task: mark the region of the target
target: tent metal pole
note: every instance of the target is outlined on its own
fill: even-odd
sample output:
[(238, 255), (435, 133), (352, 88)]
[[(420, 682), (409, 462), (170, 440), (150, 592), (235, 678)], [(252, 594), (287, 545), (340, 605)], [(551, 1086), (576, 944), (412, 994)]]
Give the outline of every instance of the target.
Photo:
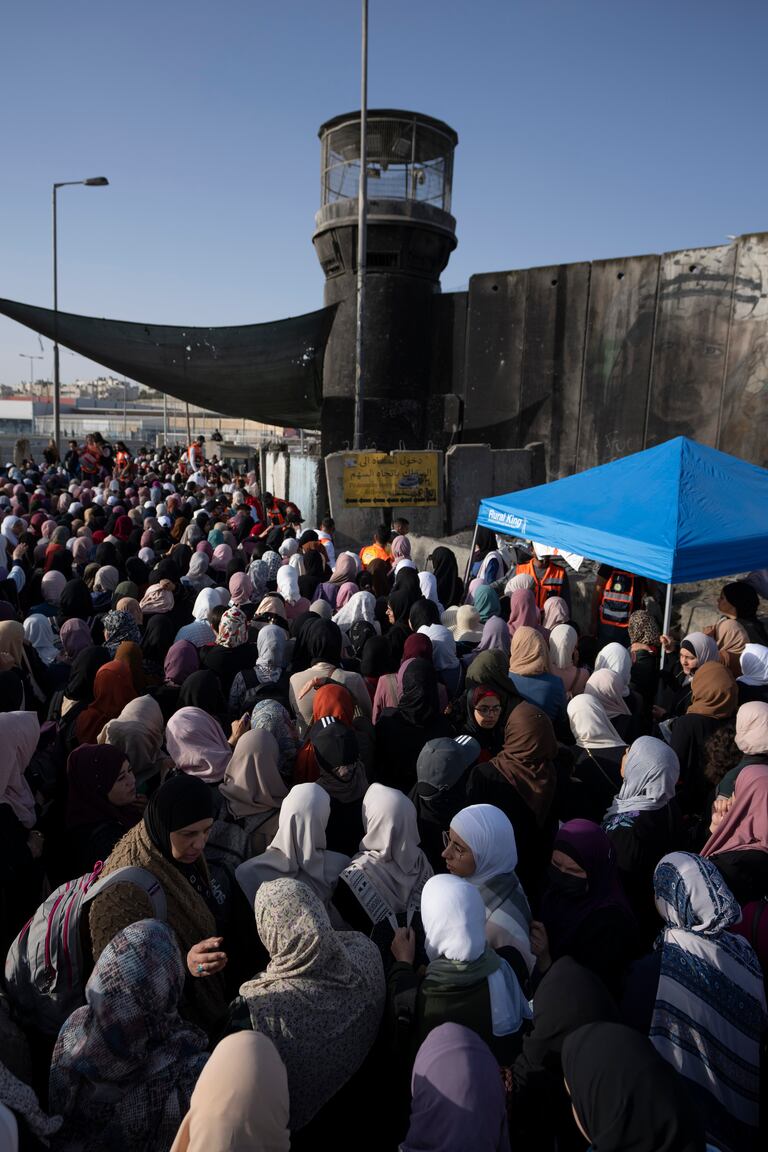
[(467, 564), (465, 571), (464, 584), (464, 601), (465, 603), (469, 587), (470, 574), (472, 565), (479, 525), (476, 521)]
[[(665, 586), (667, 587), (663, 623), (662, 633), (668, 636), (671, 623), (673, 592), (673, 585), (670, 583)], [(662, 646), (660, 658), (660, 667), (663, 668), (665, 661), (665, 653)]]

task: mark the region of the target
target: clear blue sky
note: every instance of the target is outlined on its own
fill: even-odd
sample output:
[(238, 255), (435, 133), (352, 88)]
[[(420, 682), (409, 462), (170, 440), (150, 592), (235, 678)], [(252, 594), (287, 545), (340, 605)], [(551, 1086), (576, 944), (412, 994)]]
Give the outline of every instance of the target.
[[(110, 188), (67, 188), (60, 192), (60, 307), (66, 311), (169, 323), (221, 324), (263, 321), (311, 310), (322, 303), (322, 276), (310, 241), (319, 198), (319, 125), (325, 118), (359, 107), (359, 0), (130, 0), (29, 0), (5, 5), (0, 46), (2, 180), (0, 184), (0, 296), (51, 306), (50, 189), (52, 182), (106, 174)], [(460, 288), (476, 272), (725, 243), (727, 234), (768, 229), (765, 75), (768, 5), (756, 0), (371, 0), (369, 105), (410, 108), (444, 118), (459, 132), (453, 205), (460, 242), (443, 277), (444, 290)], [(29, 372), (18, 353), (40, 351), (35, 333), (0, 318), (0, 382), (15, 384)], [(62, 355), (63, 380), (98, 372), (88, 361)], [(50, 343), (45, 341), (46, 360), (35, 369), (51, 376)]]

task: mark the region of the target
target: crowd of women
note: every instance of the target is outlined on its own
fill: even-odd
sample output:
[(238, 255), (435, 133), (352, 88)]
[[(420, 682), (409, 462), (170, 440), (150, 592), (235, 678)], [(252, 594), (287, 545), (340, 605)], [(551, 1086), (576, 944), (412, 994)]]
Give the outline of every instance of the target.
[(553, 594), (538, 608), (532, 582), (492, 540), (482, 541), (466, 591), (452, 550), (438, 546), (419, 572), (406, 534), (379, 543), (367, 565), (316, 531), (279, 523), (254, 537), (257, 478), (208, 467), (192, 482), (148, 454), (135, 460), (133, 478), (74, 481), (59, 471), (0, 471), (0, 937), (7, 959), (0, 1014), (0, 1145), (82, 1152), (225, 1152), (329, 1147), (413, 1152), (738, 1151), (765, 1147), (765, 974), (768, 969), (768, 659), (750, 586), (739, 581), (724, 587), (717, 626), (673, 641), (645, 608), (631, 614), (625, 643), (598, 644), (575, 626), (568, 601)]

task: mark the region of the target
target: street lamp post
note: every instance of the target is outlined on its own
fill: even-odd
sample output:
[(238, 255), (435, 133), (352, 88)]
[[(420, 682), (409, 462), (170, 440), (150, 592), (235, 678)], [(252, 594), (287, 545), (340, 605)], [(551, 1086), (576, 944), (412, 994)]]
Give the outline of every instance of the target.
[(60, 383), (58, 329), (58, 282), (57, 259), (57, 192), (59, 188), (66, 186), (80, 185), (89, 186), (105, 186), (109, 184), (108, 178), (102, 176), (77, 181), (57, 182), (52, 185), (52, 236), (53, 258), (53, 295), (54, 329), (54, 437), (57, 448), (60, 452)]
[(30, 395), (32, 395), (34, 400), (33, 391), (34, 384), (33, 375), (33, 361), (38, 360), (43, 360), (44, 356), (40, 355), (22, 354), (20, 353), (19, 355), (30, 362), (29, 366), (30, 376)]

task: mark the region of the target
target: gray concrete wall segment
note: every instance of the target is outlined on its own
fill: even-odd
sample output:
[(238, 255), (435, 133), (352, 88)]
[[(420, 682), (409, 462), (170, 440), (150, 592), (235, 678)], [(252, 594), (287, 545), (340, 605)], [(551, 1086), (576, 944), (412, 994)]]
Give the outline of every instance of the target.
[(445, 455), (445, 467), (446, 471), (445, 486), (448, 515), (447, 533), (452, 534), (471, 527), (475, 522), (479, 500), (490, 494), (493, 483), (493, 459), (489, 444), (459, 444), (451, 447)]

